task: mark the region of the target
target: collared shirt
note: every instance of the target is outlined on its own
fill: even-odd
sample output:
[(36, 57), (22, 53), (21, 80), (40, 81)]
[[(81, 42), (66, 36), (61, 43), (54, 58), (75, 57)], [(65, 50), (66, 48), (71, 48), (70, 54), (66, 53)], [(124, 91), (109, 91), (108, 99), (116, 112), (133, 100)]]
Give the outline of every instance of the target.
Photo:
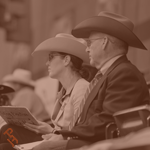
[(74, 87), (73, 85), (70, 89), (70, 91), (69, 89), (66, 93), (66, 91), (62, 86), (62, 88), (59, 93), (59, 101), (61, 105), (62, 105), (65, 98), (70, 96), (72, 91)]
[(122, 56), (124, 55), (119, 55), (117, 56), (116, 56), (112, 58), (105, 63), (100, 70), (100, 72), (104, 75), (108, 69), (116, 60)]
[(65, 93), (65, 90), (63, 89), (62, 88), (57, 97), (57, 99), (53, 108), (52, 115), (51, 114), (52, 122), (54, 125), (55, 130), (59, 130), (63, 128), (63, 129), (67, 129), (73, 116), (76, 112), (80, 104), (83, 99), (85, 93), (89, 85), (89, 81), (88, 83), (85, 79), (81, 78), (82, 79), (79, 79), (71, 89)]

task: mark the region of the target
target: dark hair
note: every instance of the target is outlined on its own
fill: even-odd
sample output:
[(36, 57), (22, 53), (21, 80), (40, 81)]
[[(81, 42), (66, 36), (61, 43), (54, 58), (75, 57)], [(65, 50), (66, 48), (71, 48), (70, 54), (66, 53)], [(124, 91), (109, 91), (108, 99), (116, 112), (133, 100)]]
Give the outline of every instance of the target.
[(63, 56), (69, 55), (71, 58), (72, 65), (71, 66), (72, 70), (79, 74), (80, 74), (81, 77), (87, 79), (87, 77), (89, 74), (89, 73), (88, 69), (84, 69), (86, 68), (81, 64), (83, 64), (83, 60), (73, 55), (61, 52), (58, 52)]

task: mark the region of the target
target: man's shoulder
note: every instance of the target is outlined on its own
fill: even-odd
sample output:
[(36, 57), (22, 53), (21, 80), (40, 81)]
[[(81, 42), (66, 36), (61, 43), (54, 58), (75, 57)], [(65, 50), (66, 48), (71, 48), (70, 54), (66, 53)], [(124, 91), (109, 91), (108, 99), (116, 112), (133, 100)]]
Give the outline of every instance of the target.
[(142, 74), (137, 67), (130, 62), (131, 61), (125, 61), (127, 62), (123, 62), (116, 66), (112, 72), (113, 73), (121, 72), (122, 75), (128, 74), (129, 72), (138, 73), (136, 74), (141, 74), (142, 76)]

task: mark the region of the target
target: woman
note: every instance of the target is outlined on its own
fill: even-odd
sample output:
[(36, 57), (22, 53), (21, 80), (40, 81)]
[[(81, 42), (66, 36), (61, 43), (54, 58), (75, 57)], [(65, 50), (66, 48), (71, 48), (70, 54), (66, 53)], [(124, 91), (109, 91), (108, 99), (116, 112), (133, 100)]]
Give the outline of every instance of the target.
[[(8, 149), (8, 144), (7, 138), (9, 138), (6, 134), (5, 138), (3, 134), (8, 128), (13, 128), (13, 134), (18, 140), (19, 144), (37, 141), (42, 139), (41, 135), (53, 133), (57, 130), (63, 128), (68, 129), (71, 119), (75, 113), (80, 104), (83, 99), (86, 90), (89, 84), (83, 77), (82, 66), (83, 63), (89, 63), (89, 59), (87, 53), (85, 52), (86, 46), (82, 43), (85, 41), (77, 39), (70, 35), (61, 33), (57, 35), (53, 38), (51, 38), (43, 42), (37, 47), (33, 53), (34, 54), (44, 55), (48, 56), (48, 60), (46, 64), (48, 67), (49, 76), (52, 78), (58, 79), (62, 85), (62, 88), (58, 95), (53, 111), (51, 118), (52, 119), (53, 127), (46, 123), (39, 121), (39, 125), (35, 125), (27, 124), (24, 125), (25, 128), (16, 126), (8, 125), (4, 126), (1, 130), (1, 137), (0, 142), (4, 144), (0, 144), (0, 149), (4, 149), (4, 147)], [(10, 149), (12, 148), (10, 144)]]

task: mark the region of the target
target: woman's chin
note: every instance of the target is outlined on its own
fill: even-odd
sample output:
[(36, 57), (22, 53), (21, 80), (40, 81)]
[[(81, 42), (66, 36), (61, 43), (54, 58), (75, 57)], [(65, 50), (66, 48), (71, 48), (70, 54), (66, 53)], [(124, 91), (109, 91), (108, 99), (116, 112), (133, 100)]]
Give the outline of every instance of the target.
[(54, 78), (55, 78), (54, 75), (55, 74), (49, 73), (49, 77)]

